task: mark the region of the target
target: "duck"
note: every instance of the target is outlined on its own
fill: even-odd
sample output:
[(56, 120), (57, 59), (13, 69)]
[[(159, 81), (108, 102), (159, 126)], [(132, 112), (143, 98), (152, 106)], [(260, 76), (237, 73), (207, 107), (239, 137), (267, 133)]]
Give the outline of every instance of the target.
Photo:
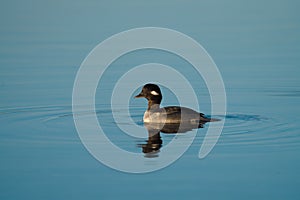
[(197, 124), (201, 125), (207, 122), (219, 121), (220, 120), (207, 117), (203, 114), (186, 107), (177, 106), (173, 106), (161, 107), (160, 106), (162, 99), (162, 93), (158, 85), (152, 83), (148, 83), (143, 86), (142, 90), (139, 94), (134, 97), (137, 98), (146, 98), (148, 102), (148, 107), (144, 114), (143, 119), (143, 123), (149, 123), (172, 124)]

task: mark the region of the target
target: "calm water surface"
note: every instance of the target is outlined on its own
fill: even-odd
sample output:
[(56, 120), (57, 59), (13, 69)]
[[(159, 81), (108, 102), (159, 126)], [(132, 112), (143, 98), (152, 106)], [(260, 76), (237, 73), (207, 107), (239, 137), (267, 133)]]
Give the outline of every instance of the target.
[[(8, 199), (164, 199), (298, 199), (300, 195), (300, 136), (299, 132), (300, 70), (300, 38), (300, 18), (297, 10), (299, 3), (295, 1), (280, 1), (250, 2), (243, 4), (238, 1), (229, 1), (221, 5), (216, 1), (185, 4), (181, 2), (156, 4), (131, 1), (127, 4), (114, 2), (108, 3), (64, 1), (60, 4), (35, 2), (10, 1), (1, 6), (0, 31), (0, 186), (0, 199)], [(227, 94), (227, 116), (215, 116), (226, 119), (225, 125), (219, 141), (211, 153), (204, 159), (198, 159), (198, 153), (209, 124), (199, 129), (193, 144), (181, 158), (167, 168), (149, 174), (128, 174), (110, 169), (93, 158), (84, 147), (79, 138), (73, 122), (71, 99), (73, 83), (79, 66), (89, 51), (101, 41), (114, 34), (131, 28), (144, 26), (160, 26), (174, 29), (189, 35), (202, 44), (214, 59), (223, 77)], [(109, 138), (121, 148), (134, 152), (142, 152), (140, 145), (146, 141), (124, 135), (117, 127), (110, 110), (110, 96), (116, 80), (130, 68), (143, 63), (156, 62), (170, 65), (188, 77), (193, 85), (200, 101), (200, 111), (210, 115), (210, 97), (203, 80), (196, 75), (189, 64), (174, 55), (158, 51), (146, 50), (128, 54), (113, 63), (99, 84), (96, 95), (96, 110), (99, 121), (109, 133)], [(142, 119), (146, 104), (145, 100), (131, 99), (130, 104), (130, 113), (134, 123), (143, 126)], [(164, 96), (163, 105), (178, 105), (176, 97), (168, 88), (162, 88)], [(164, 145), (173, 139), (174, 135), (160, 134)], [(120, 116), (127, 117), (124, 109), (119, 109)]]

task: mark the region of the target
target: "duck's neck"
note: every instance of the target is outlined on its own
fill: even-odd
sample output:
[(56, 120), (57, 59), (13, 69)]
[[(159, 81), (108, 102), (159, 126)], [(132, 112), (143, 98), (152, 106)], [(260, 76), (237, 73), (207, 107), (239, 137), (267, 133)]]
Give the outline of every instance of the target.
[(147, 110), (152, 110), (159, 109), (160, 108), (160, 104), (156, 102), (154, 102), (150, 100), (148, 102), (148, 106)]

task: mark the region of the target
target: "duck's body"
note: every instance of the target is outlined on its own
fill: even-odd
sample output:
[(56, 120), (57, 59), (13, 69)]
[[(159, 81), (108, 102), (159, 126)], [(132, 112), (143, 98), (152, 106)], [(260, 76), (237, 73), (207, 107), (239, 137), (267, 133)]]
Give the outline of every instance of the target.
[(162, 99), (162, 97), (160, 89), (157, 85), (153, 84), (146, 84), (143, 88), (141, 93), (135, 97), (138, 98), (145, 97), (148, 101), (148, 107), (144, 114), (143, 119), (144, 123), (187, 123), (197, 124), (204, 123), (212, 121), (216, 121), (217, 120), (205, 117), (203, 113), (197, 112), (189, 108), (176, 106), (171, 106), (160, 108), (160, 104)]
[(166, 107), (155, 109), (146, 110), (144, 114), (143, 121), (146, 123), (180, 123), (184, 122), (189, 123), (195, 123), (206, 122), (210, 121), (210, 119), (203, 116), (205, 115), (201, 113), (199, 113), (189, 108), (176, 106), (168, 106), (170, 107)]

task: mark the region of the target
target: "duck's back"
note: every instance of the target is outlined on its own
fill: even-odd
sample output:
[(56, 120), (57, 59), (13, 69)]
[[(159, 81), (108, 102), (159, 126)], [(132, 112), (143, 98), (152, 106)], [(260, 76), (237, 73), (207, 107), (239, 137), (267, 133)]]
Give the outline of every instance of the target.
[(193, 122), (198, 123), (201, 119), (202, 113), (199, 113), (189, 108), (176, 106), (171, 106), (167, 107), (161, 108), (163, 113), (164, 111), (166, 114), (166, 123), (174, 123), (189, 122)]

